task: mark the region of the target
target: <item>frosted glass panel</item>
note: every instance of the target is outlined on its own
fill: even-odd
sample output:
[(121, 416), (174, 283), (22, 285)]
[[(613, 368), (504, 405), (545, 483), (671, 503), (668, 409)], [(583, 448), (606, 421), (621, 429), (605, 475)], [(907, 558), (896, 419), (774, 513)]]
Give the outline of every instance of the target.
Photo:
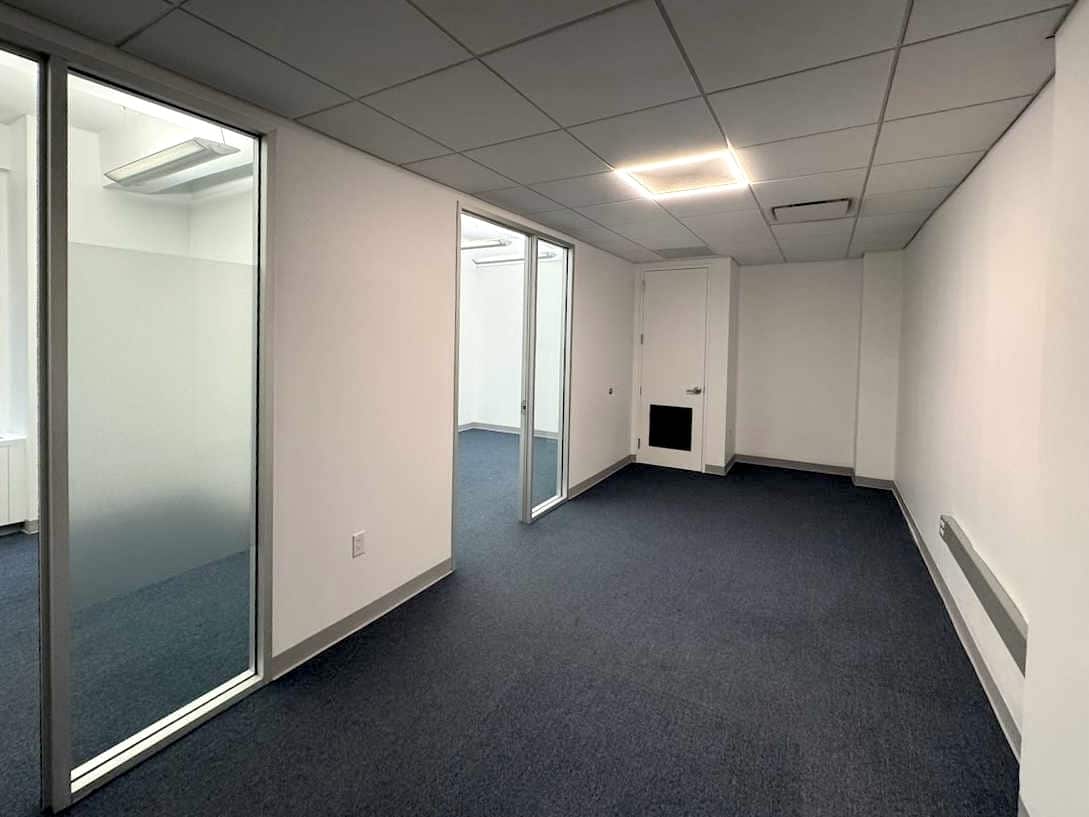
[(248, 136), (74, 76), (70, 80), (69, 384), (69, 458), (73, 748), (75, 765), (83, 763), (252, 667), (255, 393), (255, 142)]
[(567, 250), (539, 240), (536, 291), (536, 325), (533, 436), (532, 504), (534, 508), (560, 492), (562, 467), (562, 437), (564, 406), (563, 392), (565, 351)]

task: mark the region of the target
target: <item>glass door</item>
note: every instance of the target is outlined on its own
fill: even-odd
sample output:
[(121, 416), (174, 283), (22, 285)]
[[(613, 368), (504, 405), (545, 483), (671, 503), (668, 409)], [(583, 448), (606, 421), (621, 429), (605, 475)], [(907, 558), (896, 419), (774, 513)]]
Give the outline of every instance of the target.
[(54, 499), (63, 509), (63, 523), (55, 526), (54, 552), (65, 559), (52, 595), (63, 600), (52, 646), (60, 690), (53, 708), (55, 740), (52, 757), (68, 767), (70, 797), (97, 785), (256, 681), (256, 435), (258, 139), (103, 83), (69, 72), (67, 83), (67, 188), (66, 297), (53, 307), (63, 322), (65, 365), (52, 398), (66, 407), (50, 424), (63, 426), (63, 467), (50, 478), (64, 481)]
[(565, 464), (563, 443), (566, 414), (567, 311), (568, 248), (537, 238), (536, 265), (533, 287), (533, 350), (532, 354), (533, 380), (532, 420), (527, 431), (532, 441), (532, 466), (529, 472), (529, 503), (531, 516), (538, 515), (563, 497)]

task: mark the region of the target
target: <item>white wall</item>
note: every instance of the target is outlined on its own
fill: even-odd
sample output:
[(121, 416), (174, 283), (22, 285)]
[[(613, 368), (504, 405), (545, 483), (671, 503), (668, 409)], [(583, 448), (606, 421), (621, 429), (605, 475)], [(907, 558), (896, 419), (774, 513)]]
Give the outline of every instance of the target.
[(859, 346), (859, 366), (854, 470), (857, 477), (886, 481), (894, 480), (899, 377), (900, 336), (902, 303), (902, 251), (865, 254), (863, 261), (862, 304)]
[(903, 278), (904, 297), (896, 481), (1016, 723), (1021, 721), (1023, 677), (937, 531), (939, 514), (955, 516), (979, 553), (1029, 620), (1031, 640), (1032, 612), (1027, 583), (1038, 555), (1040, 512), (1039, 432), (1045, 281), (1039, 265), (1047, 255), (1053, 206), (1048, 174), (1053, 93), (1049, 88), (1033, 103), (973, 173), (931, 219), (905, 252)]
[[(1086, 212), (1089, 195), (1089, 155), (1086, 151), (1086, 135), (1089, 131), (1089, 7), (1083, 1), (1072, 10), (1057, 38), (1057, 69), (1050, 100), (1054, 110), (1050, 184), (1044, 156), (1034, 155), (1033, 169), (1042, 176), (1030, 189), (1031, 200), (1046, 192), (1054, 203), (1051, 237), (1051, 254), (1047, 252), (1046, 231), (1023, 237), (1026, 245), (1018, 256), (1027, 259), (1021, 273), (1045, 288), (1039, 477), (1041, 481), (1040, 526), (1017, 543), (1026, 556), (1029, 633), (1022, 744), (1022, 796), (1033, 817), (1081, 817), (1089, 812), (1089, 595), (1089, 370), (1089, 277), (1086, 273), (1089, 245)], [(1009, 510), (996, 502), (995, 510), (1004, 517)], [(1011, 383), (1020, 373), (1016, 367), (1010, 373)]]
[(852, 467), (854, 456), (862, 261), (842, 261), (741, 267), (738, 356), (737, 454), (837, 466)]
[[(274, 490), (273, 651), (279, 654), (451, 557), (451, 532), (456, 220), (458, 195), (453, 191), (390, 166), (312, 132), (287, 125), (276, 133), (269, 219), (272, 318)], [(632, 264), (576, 242), (572, 378), (571, 485), (626, 455), (628, 433), (626, 385), (630, 387), (630, 316)], [(367, 556), (351, 560), (351, 534), (367, 530)], [(494, 207), (469, 200), (474, 211), (495, 212)]]

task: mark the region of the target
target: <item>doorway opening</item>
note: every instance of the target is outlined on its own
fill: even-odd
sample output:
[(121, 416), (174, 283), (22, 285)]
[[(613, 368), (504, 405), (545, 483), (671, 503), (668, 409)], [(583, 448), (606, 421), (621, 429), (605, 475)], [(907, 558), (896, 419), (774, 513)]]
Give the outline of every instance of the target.
[(567, 444), (571, 249), (559, 241), (545, 238), (499, 221), (464, 212), (460, 214), (455, 475), (455, 540), (478, 539), (474, 534), (460, 535), (463, 522), (476, 529), (515, 522), (530, 523), (565, 500), (567, 491)]

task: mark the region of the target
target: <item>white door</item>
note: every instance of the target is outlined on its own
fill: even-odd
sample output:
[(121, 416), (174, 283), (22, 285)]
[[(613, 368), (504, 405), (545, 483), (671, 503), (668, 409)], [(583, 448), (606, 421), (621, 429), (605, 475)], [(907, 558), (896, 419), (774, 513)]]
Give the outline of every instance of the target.
[(649, 270), (644, 273), (643, 310), (640, 445), (636, 460), (644, 463), (699, 471), (703, 471), (702, 442), (705, 384), (704, 380), (708, 268)]

